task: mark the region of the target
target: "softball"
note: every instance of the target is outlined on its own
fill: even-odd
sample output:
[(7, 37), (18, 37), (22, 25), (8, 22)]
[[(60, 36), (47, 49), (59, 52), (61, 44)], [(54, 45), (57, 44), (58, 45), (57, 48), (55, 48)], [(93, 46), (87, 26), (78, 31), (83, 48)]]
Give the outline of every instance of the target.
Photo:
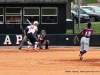
[(69, 38), (66, 38), (66, 40), (69, 40)]

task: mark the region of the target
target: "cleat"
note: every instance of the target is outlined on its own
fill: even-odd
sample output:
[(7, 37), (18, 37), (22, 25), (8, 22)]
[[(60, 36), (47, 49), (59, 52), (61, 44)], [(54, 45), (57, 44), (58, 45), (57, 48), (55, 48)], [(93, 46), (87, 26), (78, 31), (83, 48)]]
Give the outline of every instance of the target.
[(39, 48), (39, 49), (43, 49), (40, 45)]
[(38, 49), (36, 48), (33, 49), (38, 52)]
[(25, 49), (28, 50), (30, 50), (30, 48)]
[(82, 62), (84, 60), (82, 57)]
[(19, 50), (21, 50), (21, 48), (19, 46)]
[(45, 46), (45, 49), (49, 49), (49, 47), (46, 48)]
[(81, 58), (83, 59), (80, 58), (78, 59), (83, 61), (85, 59)]
[(79, 54), (80, 58), (80, 60), (84, 60), (81, 54)]

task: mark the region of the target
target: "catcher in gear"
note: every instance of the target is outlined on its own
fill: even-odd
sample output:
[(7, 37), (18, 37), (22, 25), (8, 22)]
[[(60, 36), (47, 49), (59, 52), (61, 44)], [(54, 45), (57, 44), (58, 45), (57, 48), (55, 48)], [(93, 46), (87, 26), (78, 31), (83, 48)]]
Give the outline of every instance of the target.
[(80, 52), (79, 57), (80, 55), (80, 60), (84, 60), (82, 56), (84, 55), (82, 54), (86, 54), (84, 53), (88, 52), (89, 44), (90, 37), (93, 32), (93, 29), (91, 29), (91, 23), (87, 23), (87, 27), (82, 29), (78, 35), (77, 36), (77, 37), (81, 34), (83, 33), (83, 35), (80, 42), (81, 44)]
[(42, 29), (41, 34), (38, 39), (38, 42), (35, 42), (35, 49), (37, 49), (37, 46), (41, 47), (40, 49), (42, 49), (41, 45), (42, 46), (45, 45), (45, 49), (50, 49), (48, 47), (49, 43), (49, 39), (48, 41), (47, 38), (46, 32), (47, 31), (43, 30)]

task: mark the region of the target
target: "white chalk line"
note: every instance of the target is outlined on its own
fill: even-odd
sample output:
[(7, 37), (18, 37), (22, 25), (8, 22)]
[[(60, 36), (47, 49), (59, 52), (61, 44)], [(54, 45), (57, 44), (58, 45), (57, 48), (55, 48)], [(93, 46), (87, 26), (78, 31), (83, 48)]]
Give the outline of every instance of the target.
[[(61, 65), (61, 66), (58, 65), (40, 65), (40, 64), (35, 64), (33, 63), (32, 65), (37, 65), (37, 66), (55, 66), (55, 67), (92, 67), (92, 66), (63, 66)], [(94, 67), (94, 66), (93, 67)]]
[(87, 63), (100, 63), (100, 62), (84, 62)]
[[(67, 52), (67, 53), (70, 52), (70, 53), (76, 53), (81, 51), (52, 51), (52, 52), (49, 52), (49, 51), (44, 51), (44, 52), (48, 52), (48, 53), (64, 53)], [(24, 53), (33, 53), (33, 52), (26, 52), (26, 51), (14, 51), (18, 53), (23, 53), (24, 52)], [(8, 54), (8, 53), (14, 53), (14, 52), (2, 52), (2, 53), (0, 53), (0, 54)], [(91, 52), (94, 53), (94, 52), (97, 53), (97, 52), (100, 52), (100, 51), (88, 51), (88, 52)], [(39, 52), (39, 51), (38, 52)], [(40, 51), (41, 52), (41, 51)], [(35, 53), (35, 52), (34, 52)]]
[[(38, 61), (40, 62), (35, 62), (31, 63), (31, 65), (40, 66), (48, 66), (61, 67), (95, 67), (93, 66), (68, 66), (56, 65), (48, 65), (50, 64), (46, 65), (45, 64), (43, 65), (38, 63), (41, 62), (50, 62), (48, 61)], [(87, 63), (100, 63), (100, 62), (84, 62)], [(55, 64), (56, 64), (56, 63), (55, 62)]]

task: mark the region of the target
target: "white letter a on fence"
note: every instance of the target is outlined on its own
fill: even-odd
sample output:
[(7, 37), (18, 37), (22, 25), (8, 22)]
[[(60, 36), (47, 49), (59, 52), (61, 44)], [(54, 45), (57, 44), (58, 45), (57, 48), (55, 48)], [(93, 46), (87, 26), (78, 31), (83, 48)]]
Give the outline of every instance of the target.
[(4, 42), (4, 44), (8, 44), (6, 43), (11, 44), (12, 44), (10, 40), (9, 34), (8, 36), (7, 34)]

